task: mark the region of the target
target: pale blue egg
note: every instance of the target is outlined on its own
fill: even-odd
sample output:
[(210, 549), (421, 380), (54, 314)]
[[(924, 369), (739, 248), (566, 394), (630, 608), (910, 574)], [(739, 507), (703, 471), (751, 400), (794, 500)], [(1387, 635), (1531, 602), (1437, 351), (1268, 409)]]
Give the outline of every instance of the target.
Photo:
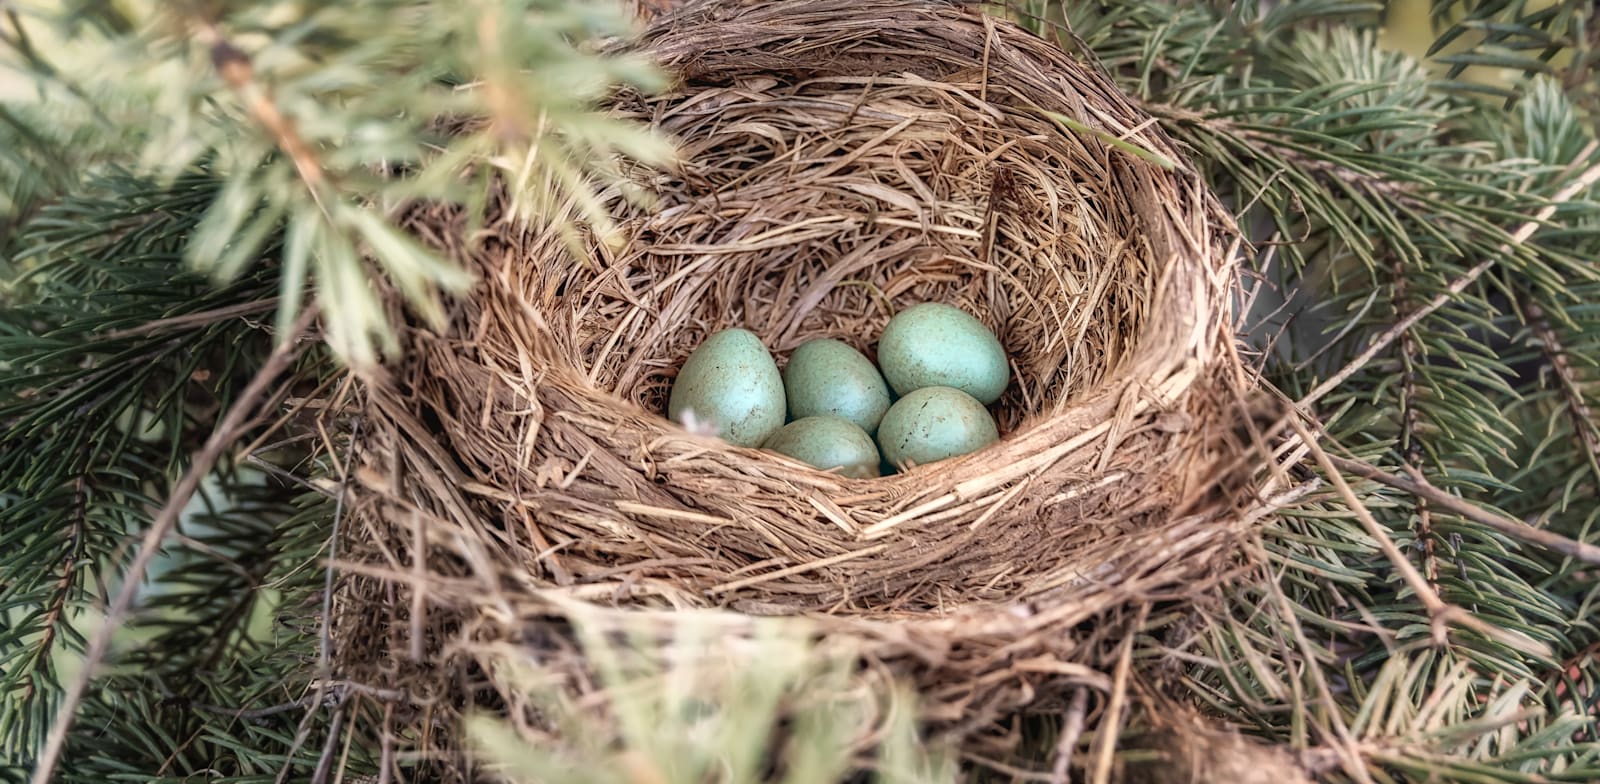
[(856, 478), (875, 477), (879, 475), (880, 456), (876, 445), (868, 434), (852, 422), (837, 416), (812, 416), (799, 419), (786, 425), (775, 433), (763, 444), (764, 448), (789, 456), (823, 470), (838, 469), (841, 474)]
[(1001, 343), (980, 321), (960, 309), (940, 303), (921, 303), (905, 309), (891, 319), (880, 336), (877, 359), (884, 376), (897, 394), (904, 396), (917, 389), (936, 386), (952, 387), (967, 393), (986, 406), (1000, 397), (1009, 382), (1009, 365)]
[(689, 355), (674, 382), (669, 396), (668, 417), (683, 424), (685, 411), (691, 411), (696, 422), (713, 426), (720, 438), (738, 446), (757, 447), (785, 423), (786, 403), (782, 379), (773, 357), (755, 334), (745, 329), (728, 329), (710, 336)]
[(879, 426), (878, 441), (883, 457), (890, 465), (903, 469), (908, 463), (922, 465), (972, 452), (998, 440), (997, 424), (984, 405), (970, 395), (955, 388), (934, 386), (914, 390), (895, 403), (885, 415)]
[(829, 415), (841, 417), (853, 423), (868, 434), (873, 434), (890, 404), (889, 388), (879, 371), (866, 357), (847, 344), (833, 339), (817, 339), (806, 342), (794, 350), (782, 374), (790, 415), (797, 420), (807, 417)]

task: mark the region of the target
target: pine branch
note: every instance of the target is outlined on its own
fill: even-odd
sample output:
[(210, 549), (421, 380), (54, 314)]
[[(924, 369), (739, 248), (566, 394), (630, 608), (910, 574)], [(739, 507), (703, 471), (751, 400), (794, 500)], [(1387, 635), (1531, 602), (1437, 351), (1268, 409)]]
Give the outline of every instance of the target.
[(1341, 386), (1408, 330), (1424, 319), (1451, 302), (1503, 258), (1511, 254), (1515, 248), (1525, 242), (1554, 215), (1559, 206), (1587, 190), (1600, 180), (1600, 162), (1583, 171), (1573, 182), (1554, 194), (1546, 205), (1531, 219), (1525, 222), (1497, 249), (1497, 253), (1490, 255), (1453, 280), (1444, 290), (1368, 343), (1366, 348), (1331, 377), (1296, 402), (1303, 410)]
[[(439, 295), (464, 292), (471, 277), (399, 230), (389, 217), (416, 201), (463, 206), (479, 221), (484, 197), (494, 182), (509, 186), (518, 220), (551, 220), (550, 201), (570, 192), (589, 207), (578, 217), (604, 234), (610, 223), (593, 194), (618, 178), (615, 162), (620, 157), (657, 164), (670, 158), (671, 146), (631, 122), (597, 115), (591, 105), (610, 89), (658, 87), (662, 80), (643, 59), (601, 53), (588, 44), (628, 29), (619, 4), (574, 4), (567, 0), (492, 0), (462, 5), (406, 0), (361, 0), (302, 12), (266, 13), (260, 4), (193, 4), (127, 9), (126, 29), (104, 25), (97, 67), (54, 70), (37, 61), (36, 74), (97, 99), (103, 92), (134, 96), (166, 109), (132, 116), (111, 113), (117, 129), (131, 129), (143, 160), (119, 162), (145, 174), (171, 175), (202, 159), (226, 181), (185, 243), (189, 262), (221, 279), (231, 281), (259, 258), (281, 252), (280, 333), (287, 330), (309, 284), (342, 307), (325, 312), (324, 337), (345, 362), (366, 370), (397, 348), (385, 311), (366, 283), (369, 261), (382, 271), (420, 318), (436, 327), (443, 321)], [(19, 184), (49, 169), (28, 158), (15, 163)], [(59, 28), (76, 33), (85, 28), (62, 9)], [(159, 71), (178, 77), (151, 85), (145, 75)], [(264, 244), (281, 234), (287, 239), (279, 250)]]
[[(1402, 387), (1399, 401), (1402, 424), (1399, 447), (1402, 459), (1409, 471), (1421, 473), (1422, 449), (1417, 379), (1418, 350), (1413, 334), (1408, 331), (1401, 336), (1398, 347), (1402, 365)], [(1423, 572), (1432, 591), (1440, 591), (1435, 536), (1432, 523), (1432, 513), (1426, 498), (1418, 497), (1416, 508), (1416, 539), (1421, 545), (1423, 553)], [(1397, 315), (1402, 317), (1408, 300), (1407, 294), (1406, 273), (1397, 260), (1393, 269), (1394, 307)]]
[(1518, 292), (1524, 299), (1521, 304), (1538, 343), (1540, 351), (1553, 375), (1559, 388), (1563, 404), (1571, 421), (1573, 434), (1581, 446), (1586, 460), (1594, 474), (1596, 485), (1600, 488), (1600, 429), (1578, 380), (1568, 352), (1542, 308), (1528, 297), (1527, 293), (1519, 287)]
[(316, 315), (315, 307), (308, 307), (300, 316), (289, 336), (280, 342), (220, 422), (210, 438), (192, 460), (188, 469), (143, 537), (138, 553), (125, 572), (122, 589), (106, 612), (106, 617), (90, 640), (79, 672), (67, 687), (32, 777), (33, 784), (49, 784), (86, 689), (105, 658), (114, 632), (122, 626), (150, 564), (190, 499), (224, 453), (247, 428), (268, 388), (298, 355), (300, 338)]
[(61, 570), (61, 575), (54, 587), (44, 617), (38, 625), (43, 631), (39, 640), (32, 646), (21, 682), (20, 702), (30, 703), (38, 693), (38, 679), (53, 650), (53, 646), (60, 633), (68, 600), (74, 591), (79, 564), (83, 556), (82, 543), (88, 534), (86, 521), (88, 498), (86, 476), (80, 475), (76, 481), (71, 515), (72, 525), (67, 552)]
[(1600, 564), (1600, 546), (1579, 542), (1526, 524), (1503, 515), (1496, 514), (1478, 505), (1465, 502), (1430, 485), (1421, 476), (1414, 476), (1410, 480), (1384, 472), (1365, 462), (1329, 455), (1330, 465), (1342, 471), (1367, 479), (1373, 480), (1429, 501), (1452, 512), (1494, 529), (1509, 536), (1589, 563)]

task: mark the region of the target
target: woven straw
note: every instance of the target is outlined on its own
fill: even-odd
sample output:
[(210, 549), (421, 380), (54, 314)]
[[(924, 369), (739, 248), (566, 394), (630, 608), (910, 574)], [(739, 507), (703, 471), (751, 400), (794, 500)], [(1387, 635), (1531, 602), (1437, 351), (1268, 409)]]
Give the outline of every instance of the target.
[[(959, 734), (981, 729), (997, 715), (1046, 705), (1075, 685), (1105, 692), (1137, 604), (1182, 597), (1226, 563), (1237, 520), (1239, 444), (1224, 416), (1242, 373), (1231, 343), (1229, 225), (1180, 150), (1100, 73), (1029, 33), (958, 6), (908, 0), (705, 3), (659, 20), (636, 45), (678, 76), (675, 88), (659, 96), (617, 95), (609, 105), (678, 139), (682, 163), (666, 172), (635, 166), (627, 174), (649, 202), (603, 194), (620, 230), (606, 239), (571, 235), (501, 220), (469, 237), (458, 215), (418, 210), (411, 229), (476, 268), (482, 283), (457, 309), (446, 333), (409, 332), (406, 361), (363, 390), (357, 461), (336, 638), (341, 673), (431, 707), (413, 717), (427, 744), (446, 747), (459, 710), (517, 702), (495, 662), (508, 649), (574, 669), (572, 688), (588, 688), (562, 622), (572, 599), (652, 616), (701, 607), (748, 615), (805, 615), (823, 637), (847, 636), (875, 663), (916, 680), (929, 721)], [(868, 353), (892, 311), (920, 301), (948, 302), (976, 315), (998, 334), (1013, 364), (1014, 383), (995, 408), (1003, 440), (977, 453), (878, 479), (853, 480), (686, 432), (661, 416), (675, 370), (707, 334), (737, 325), (757, 332), (780, 359), (809, 337), (837, 337)], [(1110, 136), (1154, 155), (1131, 154)]]

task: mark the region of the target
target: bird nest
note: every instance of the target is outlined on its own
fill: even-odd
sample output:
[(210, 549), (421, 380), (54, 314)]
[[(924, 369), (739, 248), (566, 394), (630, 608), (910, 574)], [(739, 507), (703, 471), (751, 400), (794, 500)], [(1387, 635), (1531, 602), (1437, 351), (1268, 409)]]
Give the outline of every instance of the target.
[[(1139, 603), (1182, 596), (1215, 572), (1232, 537), (1240, 448), (1226, 413), (1242, 373), (1231, 343), (1229, 224), (1174, 142), (1094, 68), (1018, 27), (957, 6), (909, 0), (816, 0), (812, 2), (711, 2), (660, 20), (634, 43), (677, 77), (666, 93), (614, 95), (607, 107), (676, 139), (682, 160), (664, 170), (634, 164), (626, 173), (647, 202), (605, 192), (618, 233), (571, 232), (499, 221), (468, 239), (460, 216), (417, 211), (412, 228), (475, 268), (481, 281), (444, 331), (411, 330), (406, 359), (364, 390), (356, 441), (360, 466), (341, 558), (350, 568), (335, 627), (340, 670), (429, 707), (417, 725), (433, 733), (470, 705), (505, 710), (520, 703), (500, 668), (506, 653), (572, 670), (571, 689), (589, 684), (566, 621), (577, 606), (632, 612), (802, 616), (819, 637), (850, 637), (863, 657), (915, 682), (930, 722), (963, 733), (1081, 686), (1104, 692)], [(1002, 440), (977, 452), (880, 478), (853, 479), (691, 433), (662, 416), (675, 371), (704, 337), (731, 326), (752, 329), (780, 358), (811, 337), (838, 337), (868, 354), (892, 312), (922, 300), (953, 304), (979, 317), (1001, 340), (1012, 363), (1012, 384), (995, 408)]]

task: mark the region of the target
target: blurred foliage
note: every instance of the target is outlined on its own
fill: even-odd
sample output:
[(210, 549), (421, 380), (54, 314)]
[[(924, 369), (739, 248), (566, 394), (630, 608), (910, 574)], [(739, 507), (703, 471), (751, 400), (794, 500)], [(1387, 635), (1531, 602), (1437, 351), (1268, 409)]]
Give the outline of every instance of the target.
[[(438, 292), (462, 292), (470, 277), (395, 228), (387, 216), (415, 200), (466, 206), (478, 216), (496, 177), (509, 183), (515, 216), (534, 219), (560, 194), (589, 192), (617, 153), (655, 162), (670, 156), (668, 145), (634, 125), (609, 120), (588, 110), (593, 101), (618, 84), (652, 87), (661, 79), (646, 63), (629, 57), (603, 57), (579, 45), (628, 31), (628, 20), (618, 3), (538, 0), (295, 2), (146, 2), (117, 3), (20, 2), (6, 5), (11, 60), (36, 86), (38, 100), (23, 104), (16, 119), (0, 111), (0, 182), (0, 215), (28, 213), (104, 156), (163, 182), (201, 162), (224, 182), (184, 248), (192, 266), (227, 281), (264, 254), (281, 263), (280, 332), (295, 318), (309, 280), (330, 306), (323, 311), (324, 336), (339, 357), (363, 370), (397, 347), (368, 272), (378, 272), (404, 294), (418, 316), (434, 324), (443, 318)], [(59, 64), (32, 42), (37, 28), (72, 46), (73, 60)], [(591, 197), (582, 217), (603, 232), (607, 218)], [(269, 254), (266, 244), (281, 233), (286, 239)]]
[[(585, 659), (598, 671), (599, 699), (576, 700), (555, 671), (528, 670), (529, 658), (519, 650), (500, 658), (496, 671), (519, 671), (528, 705), (512, 707), (542, 718), (550, 730), (518, 730), (502, 720), (480, 716), (469, 723), (469, 734), (499, 778), (511, 783), (557, 782), (695, 784), (708, 781), (825, 784), (848, 779), (857, 769), (868, 768), (881, 784), (934, 784), (957, 780), (954, 752), (919, 741), (914, 694), (903, 684), (890, 683), (877, 690), (862, 690), (857, 679), (859, 652), (838, 646), (820, 647), (805, 624), (781, 619), (752, 619), (711, 612), (681, 612), (668, 623), (574, 603), (570, 608)], [(857, 758), (855, 744), (863, 737), (877, 738), (868, 763)]]
[[(14, 369), (0, 377), (0, 641), (0, 760), (26, 764), (48, 731), (63, 680), (77, 667), (76, 653), (116, 583), (128, 539), (146, 526), (195, 449), (252, 375), (272, 341), (258, 318), (271, 315), (277, 279), (263, 266), (219, 286), (183, 266), (184, 243), (221, 186), (216, 178), (195, 172), (161, 186), (126, 174), (90, 178), (79, 192), (44, 205), (12, 247), (40, 263), (8, 281), (29, 296), (0, 310), (0, 366)], [(322, 573), (313, 566), (329, 535), (331, 505), (322, 495), (231, 463), (209, 481), (179, 527), (183, 542), (144, 587), (139, 623), (119, 632), (116, 666), (97, 685), (81, 712), (84, 733), (71, 745), (62, 780), (100, 782), (136, 773), (144, 780), (186, 780), (200, 769), (247, 777), (277, 771), (302, 709), (280, 711), (248, 721), (218, 721), (241, 707), (300, 700), (314, 672), (305, 662), (317, 629), (305, 604), (320, 595)], [(332, 371), (309, 358), (297, 375), (309, 380)]]

